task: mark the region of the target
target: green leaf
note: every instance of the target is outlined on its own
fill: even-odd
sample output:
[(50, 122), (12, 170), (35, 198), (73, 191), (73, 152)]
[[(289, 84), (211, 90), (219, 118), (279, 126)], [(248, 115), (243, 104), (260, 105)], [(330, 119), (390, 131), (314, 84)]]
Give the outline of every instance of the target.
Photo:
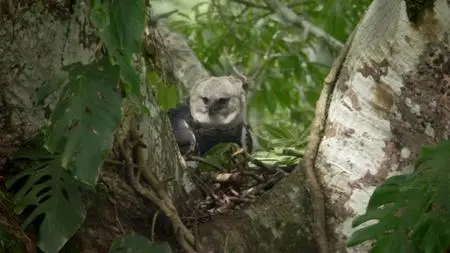
[[(206, 152), (204, 155), (205, 158), (208, 162), (223, 168), (227, 168), (230, 166), (231, 162), (231, 156), (233, 149), (236, 150), (240, 147), (235, 143), (219, 143)], [(209, 171), (214, 170), (216, 169), (206, 164), (201, 163), (200, 165), (199, 163), (199, 169), (203, 171)]]
[(274, 113), (277, 108), (277, 101), (273, 96), (270, 85), (266, 82), (264, 82), (265, 84), (261, 92), (265, 103), (266, 108), (270, 111), (268, 112)]
[(105, 44), (109, 54), (120, 66), (120, 73), (121, 79), (126, 85), (125, 89), (128, 93), (132, 92), (135, 96), (140, 96), (140, 81), (138, 73), (134, 69), (132, 65), (133, 55), (141, 51), (141, 42), (144, 31), (146, 19), (145, 13), (146, 9), (144, 0), (130, 1), (107, 0), (103, 2), (99, 0), (94, 0), (90, 17), (97, 29), (99, 36)]
[(160, 79), (158, 74), (155, 72), (151, 72), (147, 74), (147, 79), (150, 84), (154, 89), (156, 94), (156, 99), (159, 106), (165, 110), (172, 109), (170, 108), (175, 108), (179, 100), (177, 87), (173, 86), (170, 86), (166, 84)]
[(376, 240), (376, 246), (369, 252), (442, 252), (450, 247), (450, 202), (448, 181), (450, 177), (450, 141), (442, 141), (438, 146), (423, 148), (419, 160), (416, 165), (416, 171), (410, 174), (395, 176), (388, 179), (380, 186), (376, 188), (371, 197), (365, 214), (357, 217), (351, 226), (355, 227), (374, 219), (376, 224), (369, 225), (354, 232), (347, 241), (347, 246), (355, 246), (367, 240)]
[(268, 132), (272, 137), (282, 139), (291, 139), (295, 138), (289, 131), (288, 129), (284, 129), (281, 127), (273, 126), (275, 125), (264, 124), (264, 130)]
[(55, 75), (49, 80), (46, 81), (38, 90), (34, 95), (33, 97), (35, 104), (40, 105), (43, 101), (44, 100), (51, 95), (65, 83), (67, 79), (67, 77), (66, 73), (62, 72)]
[(58, 252), (80, 227), (85, 218), (86, 213), (79, 189), (80, 186), (66, 170), (60, 166), (61, 162), (60, 157), (55, 156), (52, 160), (41, 163), (26, 169), (17, 175), (7, 180), (6, 185), (9, 189), (20, 179), (27, 178), (26, 182), (14, 196), (13, 199), (16, 205), (16, 211), (21, 214), (27, 206), (37, 206), (24, 221), (22, 225), (24, 229), (41, 214), (46, 214), (39, 228), (38, 237), (38, 245), (41, 250), (47, 253), (54, 253)]
[(100, 62), (87, 65), (76, 63), (65, 67), (69, 72), (69, 81), (61, 95), (51, 118), (51, 126), (44, 146), (52, 153), (59, 151), (63, 148), (61, 158), (63, 167), (69, 169), (76, 178), (89, 185), (94, 185), (97, 179), (97, 171), (112, 146), (114, 131), (117, 127), (121, 119), (121, 99), (115, 90), (119, 78), (117, 67), (111, 65), (107, 59), (103, 58)]
[(170, 247), (167, 243), (162, 243), (156, 244), (151, 242), (150, 240), (143, 236), (135, 235), (130, 236), (126, 236), (115, 238), (108, 253), (171, 253), (173, 252)]
[(54, 158), (54, 157), (48, 150), (43, 147), (42, 146), (42, 145), (45, 141), (45, 137), (43, 133), (39, 131), (39, 133), (26, 142), (23, 146), (23, 147), (16, 151), (12, 154), (12, 159), (15, 160), (21, 159), (38, 160), (49, 160)]

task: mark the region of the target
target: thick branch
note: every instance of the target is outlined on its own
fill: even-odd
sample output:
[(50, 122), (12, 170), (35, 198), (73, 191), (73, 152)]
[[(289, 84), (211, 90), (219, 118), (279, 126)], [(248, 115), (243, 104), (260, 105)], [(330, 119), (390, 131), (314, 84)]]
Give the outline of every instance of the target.
[[(163, 67), (163, 72), (175, 79), (174, 81), (183, 85), (185, 89), (190, 90), (196, 81), (209, 75), (208, 71), (203, 66), (195, 54), (190, 47), (186, 39), (168, 28), (166, 22), (160, 20), (156, 27), (156, 31), (160, 34), (160, 38), (162, 41), (164, 49), (166, 53), (161, 55), (161, 60)], [(156, 51), (152, 44), (147, 42), (154, 40), (154, 34), (150, 31), (151, 28), (146, 31), (146, 45), (145, 49), (147, 53), (154, 55)]]

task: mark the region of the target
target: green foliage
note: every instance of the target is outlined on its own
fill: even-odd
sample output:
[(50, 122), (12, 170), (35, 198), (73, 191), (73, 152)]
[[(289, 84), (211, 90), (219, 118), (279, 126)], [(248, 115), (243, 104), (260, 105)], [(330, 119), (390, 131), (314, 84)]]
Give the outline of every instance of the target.
[(400, 175), (391, 177), (375, 190), (370, 199), (365, 214), (358, 217), (354, 220), (352, 226), (356, 227), (368, 221), (377, 220), (378, 222), (360, 229), (353, 234), (348, 241), (348, 246), (355, 246), (367, 240), (376, 240), (376, 245), (370, 252), (406, 252), (422, 252), (426, 253), (443, 252), (450, 247), (450, 188), (448, 183), (450, 178), (450, 141), (443, 141), (436, 147), (429, 147), (423, 148), (421, 155), (416, 165), (416, 171), (410, 174)]
[(265, 164), (270, 165), (284, 166), (293, 165), (300, 163), (304, 152), (302, 149), (280, 148), (275, 148), (269, 152), (265, 151), (258, 151), (253, 154), (254, 157)]
[(85, 217), (85, 211), (79, 190), (80, 187), (94, 186), (97, 180), (99, 169), (112, 146), (114, 131), (121, 121), (121, 96), (118, 89), (121, 80), (128, 95), (140, 95), (140, 79), (132, 64), (133, 54), (140, 53), (145, 21), (145, 8), (143, 0), (130, 3), (122, 1), (102, 1), (92, 0), (91, 19), (97, 29), (98, 35), (104, 42), (108, 56), (86, 65), (77, 62), (61, 68), (65, 73), (48, 81), (36, 94), (36, 102), (41, 105), (47, 97), (57, 98), (57, 102), (49, 121), (49, 125), (44, 127), (44, 138), (38, 141), (38, 145), (25, 153), (17, 153), (15, 158), (32, 159), (33, 163), (7, 182), (8, 186), (19, 185), (19, 190), (13, 195), (17, 212), (22, 213), (28, 207), (35, 207), (24, 221), (23, 228), (27, 227), (39, 217), (44, 217), (38, 232), (38, 247), (45, 252), (57, 252), (80, 227)]
[(112, 61), (116, 63), (120, 66), (120, 73), (122, 81), (126, 84), (125, 89), (126, 93), (132, 93), (138, 96), (140, 95), (140, 81), (138, 73), (133, 69), (132, 62), (133, 54), (141, 52), (141, 44), (146, 18), (145, 0), (131, 1), (119, 1), (109, 0), (105, 1), (99, 0), (92, 0), (91, 11), (91, 20), (97, 28), (98, 35), (102, 40)]
[[(6, 186), (11, 189), (15, 183), (24, 185), (15, 193), (13, 199), (15, 204), (15, 208), (18, 213), (22, 213), (29, 206), (35, 207), (27, 217), (22, 225), (24, 229), (30, 225), (38, 216), (45, 215), (43, 220), (39, 227), (39, 238), (38, 245), (41, 250), (45, 252), (58, 252), (68, 240), (80, 227), (85, 217), (86, 213), (79, 189), (80, 185), (66, 169), (61, 166), (62, 163), (60, 155), (53, 155), (43, 149), (27, 149), (16, 153), (14, 159), (30, 159), (35, 161), (34, 165), (28, 167), (18, 174), (6, 181)], [(26, 180), (25, 183), (18, 181)]]
[[(268, 151), (283, 145), (300, 147), (305, 144), (304, 138), (298, 136), (287, 138), (277, 137), (277, 143), (267, 143), (273, 136), (264, 139), (260, 138), (271, 131), (267, 126), (275, 125), (279, 130), (303, 134), (314, 117), (315, 104), (319, 96), (323, 81), (335, 56), (341, 50), (330, 45), (328, 41), (317, 37), (314, 33), (287, 22), (277, 13), (266, 6), (264, 1), (248, 1), (260, 6), (265, 6), (256, 8), (243, 2), (214, 0), (214, 2), (202, 2), (192, 7), (192, 12), (182, 14), (170, 23), (171, 28), (180, 32), (190, 39), (191, 47), (207, 69), (216, 75), (234, 74), (233, 67), (255, 78), (249, 102), (250, 122), (262, 148)], [(370, 2), (370, 0), (331, 1), (327, 0), (311, 1), (307, 0), (296, 3), (285, 1), (279, 1), (331, 38), (344, 43)]]
[[(51, 153), (61, 152), (61, 166), (71, 171), (75, 177), (85, 183), (92, 185), (97, 181), (97, 170), (101, 165), (113, 142), (113, 132), (120, 122), (121, 116), (121, 98), (114, 89), (119, 80), (118, 67), (111, 65), (106, 57), (97, 62), (86, 65), (75, 63), (64, 68), (69, 74), (67, 83), (59, 85), (64, 89), (50, 119), (51, 124), (46, 137), (45, 146)], [(45, 85), (44, 89), (49, 90)]]
[[(231, 157), (234, 151), (238, 150), (239, 146), (235, 143), (221, 143), (216, 145), (206, 152), (204, 156), (206, 161), (211, 164), (213, 164), (222, 168), (229, 168), (231, 164)], [(199, 165), (199, 169), (203, 171), (213, 171), (216, 169), (215, 168), (208, 165), (209, 164), (200, 163)]]
[(176, 107), (177, 104), (179, 100), (179, 96), (178, 95), (179, 93), (176, 86), (171, 86), (167, 84), (162, 80), (160, 79), (159, 75), (155, 72), (149, 72), (151, 73), (147, 73), (147, 81), (152, 88), (154, 89), (155, 93), (155, 98), (158, 104), (162, 108), (166, 110)]
[(157, 244), (153, 243), (143, 236), (123, 236), (115, 239), (113, 242), (109, 251), (109, 253), (172, 253), (171, 249), (167, 243)]

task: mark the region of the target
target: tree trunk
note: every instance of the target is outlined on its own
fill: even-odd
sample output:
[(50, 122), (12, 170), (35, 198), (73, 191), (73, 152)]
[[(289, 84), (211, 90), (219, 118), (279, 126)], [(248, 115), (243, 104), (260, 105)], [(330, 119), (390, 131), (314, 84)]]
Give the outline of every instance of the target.
[[(63, 5), (58, 2), (50, 1), (43, 5), (32, 1), (22, 1), (18, 2), (2, 2), (0, 34), (0, 74), (1, 80), (0, 99), (0, 166), (3, 175), (7, 174), (5, 165), (11, 154), (37, 133), (40, 127), (44, 126), (46, 108), (36, 106), (33, 102), (34, 93), (44, 82), (60, 74), (61, 66), (80, 61), (86, 64), (101, 54), (101, 45), (89, 20), (89, 10), (86, 2), (80, 1)], [(152, 230), (151, 215), (157, 210), (154, 205), (139, 195), (127, 182), (126, 167), (105, 162), (101, 172), (96, 194), (89, 192), (85, 193), (87, 215), (82, 227), (69, 242), (63, 251), (72, 252), (107, 252), (114, 237), (126, 234), (140, 234), (150, 237)], [(151, 105), (152, 113), (144, 115), (137, 114), (135, 105), (130, 102), (123, 105), (124, 117), (120, 128), (116, 135), (114, 148), (109, 157), (112, 161), (121, 159), (117, 151), (119, 147), (130, 135), (130, 130), (136, 130), (141, 136), (146, 148), (142, 149), (144, 163), (162, 180), (170, 179), (166, 187), (175, 201), (185, 193), (180, 182), (185, 182), (180, 156), (172, 136), (170, 124), (165, 116), (155, 106)], [(165, 220), (165, 226), (155, 233), (168, 238), (155, 238), (169, 240), (170, 224)], [(150, 105), (155, 101), (145, 87), (142, 93), (148, 97)], [(146, 73), (146, 64), (138, 64), (142, 73)], [(143, 74), (140, 80), (145, 83)]]
[[(358, 27), (326, 81), (324, 90), (318, 103), (315, 127), (311, 134), (304, 168), (300, 166), (255, 203), (244, 210), (216, 218), (199, 227), (198, 236), (206, 251), (214, 249), (222, 253), (226, 244), (229, 252), (367, 252), (365, 247), (345, 249), (345, 241), (351, 230), (350, 226), (352, 217), (363, 212), (372, 190), (389, 176), (409, 169), (421, 145), (448, 138), (450, 126), (450, 106), (447, 92), (450, 75), (449, 50), (450, 13), (448, 0), (436, 0), (433, 8), (407, 8), (405, 1), (375, 0)], [(32, 103), (33, 92), (50, 76), (58, 73), (61, 66), (78, 61), (89, 62), (99, 54), (99, 44), (88, 21), (86, 3), (60, 6), (59, 2), (48, 1), (53, 4), (42, 5), (21, 1), (21, 5), (2, 3), (0, 35), (0, 75), (1, 79), (0, 122), (0, 165), (2, 169), (10, 154), (36, 133), (45, 121), (45, 109), (37, 107)], [(87, 217), (82, 227), (65, 248), (66, 252), (107, 252), (112, 240), (118, 235), (135, 233), (150, 236), (150, 210), (155, 210), (154, 206), (136, 193), (126, 180), (125, 170), (122, 166), (107, 164), (102, 171), (97, 194), (87, 193)], [(145, 116), (138, 115), (132, 105), (124, 105), (125, 116), (109, 159), (120, 159), (116, 152), (132, 130), (140, 131), (147, 148), (143, 150), (145, 163), (161, 178), (173, 177), (178, 180), (169, 188), (174, 201), (183, 196), (183, 168), (166, 118), (158, 111)], [(172, 64), (167, 56), (160, 55), (163, 69), (188, 87), (198, 78), (207, 74), (189, 50), (185, 58)], [(187, 44), (166, 30), (161, 30), (170, 52)], [(325, 197), (327, 234), (323, 234), (321, 200)], [(158, 50), (151, 50), (152, 45), (146, 37), (146, 49), (149, 56), (155, 56)], [(314, 184), (315, 176), (319, 177), (324, 192)], [(152, 29), (148, 27), (147, 36), (152, 36)], [(143, 74), (147, 65), (140, 64)], [(153, 98), (145, 91), (151, 104)]]
[[(322, 178), (326, 200), (326, 214), (331, 252), (367, 252), (368, 245), (347, 249), (344, 244), (351, 232), (351, 223), (354, 217), (364, 212), (370, 196), (375, 188), (388, 177), (403, 172), (410, 171), (422, 145), (433, 144), (450, 137), (450, 101), (449, 97), (450, 57), (449, 45), (450, 19), (449, 2), (444, 0), (430, 1), (435, 3), (432, 7), (408, 1), (375, 0), (358, 26), (351, 41), (345, 58), (326, 80), (333, 89), (330, 93), (322, 94), (321, 99), (316, 116), (320, 118), (324, 133), (316, 137), (321, 142), (315, 158), (316, 173)], [(326, 113), (320, 115), (320, 110)]]

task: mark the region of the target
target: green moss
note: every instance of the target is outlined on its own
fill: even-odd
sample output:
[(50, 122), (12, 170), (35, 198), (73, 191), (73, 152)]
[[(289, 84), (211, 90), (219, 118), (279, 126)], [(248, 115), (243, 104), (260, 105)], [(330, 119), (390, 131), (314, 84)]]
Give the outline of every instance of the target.
[(436, 0), (405, 0), (407, 15), (409, 19), (409, 21), (417, 25), (417, 24), (422, 18), (425, 11), (429, 10), (433, 10), (434, 6), (434, 4)]

